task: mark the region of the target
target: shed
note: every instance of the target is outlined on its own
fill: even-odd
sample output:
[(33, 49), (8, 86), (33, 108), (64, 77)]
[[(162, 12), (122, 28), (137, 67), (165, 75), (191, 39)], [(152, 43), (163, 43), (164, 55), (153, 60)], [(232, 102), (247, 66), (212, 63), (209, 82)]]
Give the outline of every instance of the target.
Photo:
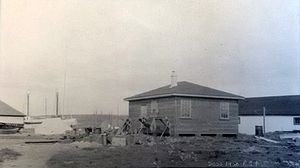
[(240, 107), (239, 114), (240, 118), (239, 131), (241, 133), (250, 134), (255, 134), (255, 128), (259, 127), (263, 128), (264, 122), (263, 112), (263, 108), (265, 108), (265, 132), (284, 131), (300, 131), (300, 95), (287, 95), (283, 96), (277, 96), (259, 97), (255, 97), (247, 98), (240, 102)]
[(137, 119), (144, 117), (156, 117), (161, 118), (168, 117), (171, 124), (170, 133), (172, 135), (185, 135), (187, 134), (192, 135), (215, 134), (232, 134), (236, 135), (238, 132), (238, 112), (239, 100), (244, 98), (243, 97), (233, 94), (214, 89), (189, 82), (184, 81), (178, 82), (172, 78), (171, 84), (124, 99), (129, 101), (129, 117), (132, 121), (132, 127), (137, 130), (142, 126)]
[(24, 117), (25, 115), (17, 110), (13, 108), (7, 104), (0, 100), (0, 123), (13, 124), (24, 124)]

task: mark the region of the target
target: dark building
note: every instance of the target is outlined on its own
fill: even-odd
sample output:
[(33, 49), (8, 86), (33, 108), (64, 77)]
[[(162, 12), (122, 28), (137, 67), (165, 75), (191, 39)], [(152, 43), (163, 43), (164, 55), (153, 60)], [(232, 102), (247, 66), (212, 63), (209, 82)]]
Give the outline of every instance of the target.
[(189, 134), (199, 135), (204, 134), (238, 134), (238, 124), (239, 120), (238, 118), (239, 100), (244, 98), (243, 97), (192, 83), (184, 81), (176, 83), (176, 76), (172, 76), (172, 80), (171, 85), (164, 86), (150, 91), (126, 98), (125, 100), (129, 101), (129, 117), (133, 123), (133, 129), (134, 127), (137, 131), (141, 126), (138, 119), (142, 117), (150, 118), (152, 117), (163, 118), (167, 117), (171, 124), (170, 132), (172, 135)]

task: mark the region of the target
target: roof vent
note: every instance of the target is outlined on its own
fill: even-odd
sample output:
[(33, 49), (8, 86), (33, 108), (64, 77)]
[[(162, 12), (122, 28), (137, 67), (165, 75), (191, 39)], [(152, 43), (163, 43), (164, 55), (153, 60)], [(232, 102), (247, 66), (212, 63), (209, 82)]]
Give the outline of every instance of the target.
[(175, 71), (172, 71), (171, 78), (171, 84), (170, 88), (178, 86), (177, 85), (177, 76)]

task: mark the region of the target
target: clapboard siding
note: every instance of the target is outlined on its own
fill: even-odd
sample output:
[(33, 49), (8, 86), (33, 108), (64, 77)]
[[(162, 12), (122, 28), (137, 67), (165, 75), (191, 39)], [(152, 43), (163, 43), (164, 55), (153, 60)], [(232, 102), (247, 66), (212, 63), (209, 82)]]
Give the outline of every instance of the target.
[[(238, 134), (238, 101), (236, 100), (215, 99), (201, 98), (170, 97), (162, 98), (132, 101), (129, 102), (129, 116), (132, 120), (134, 129), (137, 130), (142, 126), (137, 119), (141, 116), (141, 106), (147, 106), (147, 114), (149, 114), (151, 110), (151, 101), (155, 100), (158, 104), (158, 117), (168, 117), (171, 124), (171, 128), (170, 130), (172, 135), (177, 134), (194, 134), (198, 135), (203, 134)], [(192, 108), (191, 118), (181, 118), (181, 102), (184, 98), (192, 101), (191, 110)], [(229, 102), (229, 120), (220, 120), (220, 102)]]
[(149, 114), (151, 110), (151, 101), (157, 101), (158, 105), (158, 117), (165, 118), (163, 117), (168, 117), (169, 120), (171, 124), (171, 130), (170, 128), (171, 134), (174, 134), (174, 130), (175, 124), (172, 123), (175, 123), (175, 108), (174, 106), (175, 102), (175, 98), (170, 97), (170, 98), (151, 99), (145, 100), (133, 101), (129, 102), (129, 118), (131, 118), (132, 122), (133, 129), (137, 130), (139, 129), (141, 125), (139, 121), (137, 120), (140, 118), (141, 114), (141, 107), (143, 106), (147, 106), (147, 114)]
[(169, 98), (162, 98), (157, 100), (158, 104), (159, 113), (158, 117), (164, 118), (167, 117), (171, 124), (170, 133), (172, 134), (176, 133), (174, 132), (175, 114), (175, 98), (171, 98), (173, 97)]
[[(238, 102), (233, 100), (212, 99), (198, 98), (188, 98), (176, 97), (176, 104), (177, 111), (176, 115), (177, 117), (176, 132), (178, 134), (184, 134), (185, 132), (189, 134), (191, 133), (196, 134), (237, 134), (238, 130)], [(192, 107), (191, 118), (185, 119), (187, 118), (180, 118), (180, 101), (183, 99), (188, 99), (192, 101)], [(229, 120), (220, 120), (220, 102), (229, 102)]]

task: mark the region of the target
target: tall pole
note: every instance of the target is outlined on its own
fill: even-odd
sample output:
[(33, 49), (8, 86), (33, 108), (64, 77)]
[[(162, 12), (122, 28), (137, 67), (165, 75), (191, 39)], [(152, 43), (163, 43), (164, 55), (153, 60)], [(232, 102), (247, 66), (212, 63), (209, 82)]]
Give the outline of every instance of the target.
[[(67, 49), (67, 45), (66, 43), (64, 44), (65, 50), (63, 50), (67, 53), (64, 54), (64, 77), (63, 90), (63, 94), (62, 109), (62, 114), (66, 115), (67, 113), (65, 112), (69, 109), (66, 108), (68, 104), (66, 100), (66, 96), (67, 88), (66, 90), (67, 82), (67, 64), (68, 60), (67, 57), (68, 52), (67, 54), (68, 47)], [(71, 117), (72, 119), (72, 115), (71, 113)]]
[(2, 76), (4, 61), (4, 56), (1, 55), (3, 55), (2, 52), (2, 37), (1, 39), (2, 35), (1, 37), (2, 33), (2, 1), (0, 0), (0, 78), (1, 76), (0, 81), (1, 81), (3, 74)]
[(56, 116), (58, 116), (58, 110), (59, 98), (59, 94), (60, 93), (56, 92)]
[(120, 121), (119, 123), (120, 117), (120, 113), (119, 115), (120, 111), (119, 107), (120, 109), (119, 104), (118, 102), (117, 111), (117, 126), (120, 127), (120, 123), (119, 125)]
[(112, 127), (112, 112), (110, 110), (109, 115), (110, 113), (109, 117), (110, 115), (109, 119), (110, 117), (110, 123)]
[(65, 57), (65, 62), (64, 77), (64, 84), (63, 88), (64, 86), (63, 93), (63, 103), (62, 101), (63, 105), (62, 113), (66, 115), (65, 109), (66, 101), (65, 103), (66, 99), (65, 101), (66, 97), (66, 82), (67, 78), (66, 65), (66, 59)]
[(45, 105), (44, 103), (45, 109), (44, 108), (45, 111), (45, 115), (47, 118), (47, 97), (45, 97)]
[(30, 94), (30, 90), (28, 90), (27, 93), (27, 117), (29, 117), (30, 113), (29, 112), (29, 108)]
[(266, 111), (264, 106), (263, 108), (263, 133), (264, 135), (266, 130), (265, 127), (265, 117), (266, 113), (265, 115)]

